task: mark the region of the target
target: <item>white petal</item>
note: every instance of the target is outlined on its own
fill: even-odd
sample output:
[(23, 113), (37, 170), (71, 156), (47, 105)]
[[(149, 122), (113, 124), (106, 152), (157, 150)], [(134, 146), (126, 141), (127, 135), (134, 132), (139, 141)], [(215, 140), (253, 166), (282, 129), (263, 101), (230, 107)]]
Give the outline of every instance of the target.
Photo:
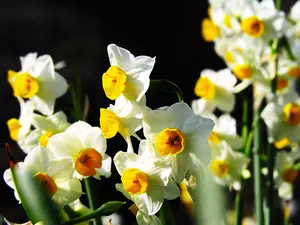
[(168, 182), (167, 186), (165, 186), (163, 190), (164, 192), (164, 198), (168, 200), (172, 200), (175, 199), (180, 196), (180, 190), (175, 182), (170, 179), (169, 178), (169, 182)]
[(160, 220), (157, 216), (154, 215), (150, 216), (146, 214), (141, 211), (138, 211), (136, 217), (138, 225), (147, 225), (145, 224), (152, 225), (162, 225), (161, 221)]
[(61, 206), (63, 206), (67, 205), (72, 202), (78, 199), (79, 199), (82, 194), (82, 188), (81, 183), (77, 178), (73, 178), (63, 183), (56, 183), (58, 188), (57, 191), (52, 198), (55, 202)]
[(25, 158), (24, 162), (24, 166), (26, 165), (27, 168), (29, 168), (35, 172), (47, 172), (47, 168), (48, 170), (50, 159), (51, 161), (53, 157), (51, 152), (46, 148), (44, 148), (40, 146), (38, 146), (28, 153), (28, 154)]
[(36, 95), (31, 98), (31, 100), (33, 104), (35, 109), (45, 115), (49, 115), (53, 114), (55, 101), (55, 97), (54, 96), (41, 94), (41, 96), (38, 92), (39, 95)]
[(200, 98), (202, 99), (194, 100), (192, 101), (191, 105), (193, 112), (197, 115), (202, 115), (211, 113), (215, 110), (216, 106), (215, 107), (214, 101), (208, 101), (204, 99)]
[(100, 176), (106, 176), (104, 177), (109, 178), (111, 175), (111, 165), (112, 161), (111, 157), (106, 154), (102, 155), (103, 158), (102, 159), (102, 167), (100, 169), (96, 169), (96, 175), (95, 173), (94, 178), (99, 179), (100, 179)]
[(130, 194), (126, 192), (122, 184), (118, 183), (120, 184), (116, 184), (116, 189), (119, 191), (126, 197), (130, 200), (131, 200), (131, 198)]
[(41, 83), (43, 90), (43, 92), (47, 93), (51, 93), (55, 98), (58, 98), (65, 94), (68, 88), (68, 85), (66, 79), (59, 74), (57, 73), (55, 73), (53, 80), (47, 80), (47, 82), (45, 82)]
[(126, 72), (127, 71), (128, 71), (133, 67), (134, 63), (134, 57), (129, 51), (114, 44), (110, 44), (107, 48), (109, 60), (111, 65), (113, 66), (117, 66)]
[(215, 124), (211, 119), (200, 116), (196, 115), (198, 116), (193, 116), (189, 118), (188, 117), (183, 125), (182, 131), (186, 137), (187, 138), (193, 138), (191, 139), (199, 138), (202, 140), (207, 140)]
[[(106, 139), (103, 137), (101, 129), (98, 127), (93, 127), (89, 129), (89, 132), (85, 133), (82, 134), (81, 141), (84, 148), (93, 148), (95, 149), (102, 154), (106, 151)], [(78, 129), (77, 133), (79, 131)]]
[(54, 74), (55, 74), (53, 61), (50, 55), (43, 55), (38, 57), (35, 63), (32, 72), (31, 70), (31, 75), (37, 78), (38, 78), (39, 81), (46, 81), (53, 80), (54, 78)]
[(33, 66), (34, 67), (37, 57), (37, 53), (29, 53), (23, 57), (20, 57), (21, 65), (21, 71), (26, 72), (32, 71)]
[(37, 114), (33, 114), (32, 120), (33, 126), (37, 129), (45, 131), (54, 131), (56, 130), (56, 126), (50, 121), (47, 118), (47, 117)]
[(124, 152), (120, 151), (115, 155), (113, 160), (117, 170), (120, 175), (122, 175), (122, 174), (126, 168), (131, 168), (135, 166), (136, 166), (138, 159), (138, 155), (134, 154), (136, 153)]
[(73, 160), (70, 158), (59, 158), (61, 159), (52, 160), (49, 164), (49, 166), (46, 171), (49, 176), (57, 183), (65, 182), (71, 178), (74, 172), (73, 165)]
[(37, 130), (34, 130), (29, 133), (24, 135), (18, 136), (18, 144), (23, 151), (28, 154), (31, 150), (39, 145), (39, 141), (38, 140), (42, 134), (42, 132), (43, 131), (35, 129)]
[(292, 199), (293, 191), (293, 186), (290, 184), (285, 182), (283, 183), (282, 184), (278, 189), (278, 193), (279, 197), (285, 200), (290, 200)]
[(185, 121), (194, 116), (195, 115), (192, 110), (186, 103), (182, 102), (178, 102), (170, 106), (167, 110), (167, 112), (168, 112), (173, 115), (173, 116), (176, 121), (175, 127), (181, 129), (185, 126), (184, 125)]
[(71, 134), (75, 136), (80, 140), (81, 140), (83, 136), (85, 136), (89, 133), (91, 132), (92, 126), (89, 124), (83, 121), (79, 121), (74, 123), (64, 132)]

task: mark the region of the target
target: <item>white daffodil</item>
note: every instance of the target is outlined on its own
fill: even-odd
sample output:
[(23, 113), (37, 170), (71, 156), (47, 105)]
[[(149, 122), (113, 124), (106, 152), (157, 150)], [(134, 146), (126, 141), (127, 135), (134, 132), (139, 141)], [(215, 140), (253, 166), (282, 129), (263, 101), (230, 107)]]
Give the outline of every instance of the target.
[(27, 101), (25, 102), (22, 98), (18, 97), (17, 98), (20, 105), (20, 115), (19, 119), (15, 118), (12, 118), (7, 121), (7, 124), (11, 139), (15, 141), (20, 141), (27, 135), (30, 130), (30, 129), (32, 122), (33, 113), (34, 109), (33, 105), (31, 101)]
[(68, 86), (66, 80), (54, 70), (54, 65), (51, 56), (47, 55), (44, 55), (37, 57), (37, 53), (30, 53), (23, 57), (20, 58), (21, 62), (21, 70), (18, 72), (11, 70), (8, 71), (8, 80), (12, 87), (16, 97), (20, 97), (25, 98), (31, 100), (36, 110), (46, 115), (51, 115), (53, 112), (56, 99), (63, 95), (67, 90)]
[(111, 105), (107, 109), (101, 108), (100, 111), (100, 127), (102, 131), (103, 135), (106, 139), (113, 137), (119, 132), (126, 141), (128, 146), (127, 151), (133, 152), (132, 142), (130, 136), (135, 134), (139, 130), (142, 128), (142, 119), (136, 118), (136, 114), (130, 105), (126, 104), (127, 103), (123, 97), (118, 97), (115, 102), (115, 105)]
[(48, 142), (49, 137), (50, 137), (55, 134), (63, 132), (71, 125), (68, 123), (66, 115), (61, 111), (58, 112), (49, 116), (44, 116), (36, 114), (33, 114), (32, 119), (32, 124), (35, 129), (30, 131), (28, 134), (19, 140), (18, 139), (18, 143), (22, 150), (26, 153), (30, 152), (33, 148), (39, 145), (46, 147)]
[(156, 156), (163, 158), (172, 164), (172, 177), (176, 183), (181, 183), (185, 177), (187, 172), (192, 173), (201, 169), (203, 164), (209, 163), (211, 151), (207, 141), (215, 123), (210, 119), (195, 115), (189, 106), (183, 102), (179, 102), (165, 109), (151, 110), (145, 115), (143, 123), (145, 137), (146, 137), (155, 150)]
[(116, 184), (117, 190), (121, 192), (129, 199), (133, 201), (136, 205), (138, 209), (147, 215), (153, 215), (157, 213), (161, 207), (163, 203), (164, 199), (164, 193), (163, 189), (168, 183), (169, 177), (171, 173), (171, 166), (166, 162), (160, 159), (140, 156), (134, 153), (120, 151), (115, 155), (114, 160), (115, 165), (118, 172), (121, 176), (122, 184)]
[(236, 120), (228, 114), (223, 114), (218, 118), (213, 114), (209, 114), (211, 115), (202, 115), (211, 119), (215, 122), (215, 126), (208, 139), (209, 143), (219, 144), (222, 140), (227, 142), (232, 148), (236, 150), (241, 148), (242, 146), (242, 141), (241, 137), (237, 134), (236, 127)]
[(114, 44), (110, 44), (107, 48), (109, 59), (111, 66), (107, 71), (103, 74), (102, 79), (103, 88), (106, 95), (109, 99), (114, 100), (121, 96), (125, 97), (129, 104), (136, 105), (140, 107), (142, 111), (145, 109), (145, 100), (142, 100), (149, 87), (150, 83), (150, 74), (153, 68), (155, 63), (155, 59), (147, 56), (140, 56), (134, 57), (129, 51)]
[[(25, 169), (33, 173), (35, 178), (41, 181), (42, 186), (47, 190), (49, 194), (56, 203), (61, 206), (64, 206), (80, 198), (82, 193), (82, 189), (80, 181), (76, 178), (72, 177), (73, 173), (72, 162), (67, 159), (54, 159), (52, 153), (48, 149), (39, 146), (32, 150), (26, 157), (23, 163), (19, 163), (20, 169)], [(11, 188), (15, 189), (15, 186), (12, 179), (11, 170), (7, 169), (4, 174), (4, 180)], [(15, 195), (18, 201), (19, 198), (16, 190), (15, 191)]]
[(222, 185), (227, 185), (231, 188), (232, 186), (235, 190), (239, 191), (241, 187), (241, 183), (242, 172), (247, 166), (250, 160), (243, 153), (234, 151), (231, 148), (224, 140), (220, 145), (224, 145), (223, 146), (219, 155), (218, 153), (214, 159), (213, 157), (209, 166), (210, 170), (214, 177), (217, 183), (221, 184)]
[[(278, 188), (278, 192), (279, 196), (285, 200), (292, 200), (293, 183), (296, 179), (298, 175), (298, 171), (297, 169), (293, 167), (295, 162), (297, 158), (295, 158), (293, 153), (283, 152), (277, 152), (275, 165), (276, 171), (275, 170), (276, 180), (276, 184)], [(299, 160), (299, 155), (298, 158)]]
[(258, 1), (252, 1), (245, 5), (244, 9), (241, 13), (241, 29), (244, 34), (249, 36), (253, 38), (260, 38), (267, 43), (269, 41), (274, 39), (279, 38), (284, 34), (286, 27), (285, 20), (285, 16), (284, 12), (277, 10), (273, 0), (264, 0), (260, 2)]
[(230, 112), (233, 110), (235, 102), (235, 97), (233, 93), (233, 88), (237, 81), (236, 77), (231, 73), (229, 69), (225, 69), (215, 72), (209, 69), (204, 69), (201, 73), (200, 77), (197, 82), (194, 89), (195, 94), (202, 99), (192, 101), (192, 107), (194, 111), (197, 115), (204, 113), (212, 112), (216, 107), (226, 112)]
[(262, 110), (261, 116), (267, 126), (268, 130), (269, 142), (275, 142), (281, 141), (284, 139), (288, 139), (288, 141), (294, 143), (298, 143), (300, 139), (300, 98), (295, 92), (291, 91), (286, 94), (281, 96), (279, 96), (273, 101), (267, 104), (263, 111)]
[(55, 158), (67, 158), (73, 162), (74, 175), (80, 179), (85, 178), (92, 176), (97, 179), (100, 179), (100, 175), (107, 177), (110, 177), (111, 173), (111, 157), (105, 154), (106, 148), (106, 139), (103, 137), (101, 129), (98, 127), (92, 127), (87, 123), (82, 121), (78, 121), (70, 126), (65, 132), (59, 133), (52, 136), (48, 139), (48, 143), (47, 147), (53, 152)]

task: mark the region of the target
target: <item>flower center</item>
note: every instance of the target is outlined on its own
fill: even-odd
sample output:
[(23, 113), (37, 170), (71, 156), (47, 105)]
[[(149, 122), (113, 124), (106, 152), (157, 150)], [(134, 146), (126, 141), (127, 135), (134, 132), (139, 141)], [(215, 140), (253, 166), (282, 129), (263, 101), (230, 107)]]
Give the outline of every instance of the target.
[(281, 149), (289, 145), (290, 142), (288, 138), (285, 137), (281, 139), (280, 140), (275, 142), (274, 144), (277, 149)]
[(229, 14), (226, 14), (223, 19), (223, 21), (224, 25), (228, 28), (232, 28), (232, 26), (231, 19)]
[(287, 167), (289, 168), (286, 168), (282, 171), (281, 176), (282, 180), (288, 183), (293, 183), (298, 175), (298, 171), (295, 169), (291, 167)]
[(233, 72), (238, 79), (242, 80), (246, 79), (251, 78), (252, 74), (252, 70), (249, 64), (240, 64), (242, 65), (237, 65), (233, 68)]
[(295, 103), (289, 103), (285, 105), (283, 110), (284, 116), (284, 120), (285, 118), (286, 123), (292, 126), (297, 126), (300, 122), (300, 105), (299, 105)]
[(106, 95), (109, 99), (114, 100), (120, 96), (124, 90), (126, 85), (127, 76), (124, 71), (120, 68), (116, 66), (112, 66), (103, 74), (102, 79), (103, 88)]
[(57, 191), (57, 186), (53, 179), (46, 173), (39, 172), (34, 175), (34, 178), (38, 178), (37, 179), (41, 184), (42, 186), (47, 192), (50, 196), (51, 198)]
[(213, 174), (218, 177), (221, 178), (225, 177), (228, 173), (229, 168), (228, 163), (227, 164), (224, 160), (220, 160), (216, 159), (217, 160), (213, 160), (210, 165), (210, 168)]
[(283, 90), (288, 86), (288, 82), (287, 79), (283, 78), (278, 78), (277, 81), (277, 87), (276, 87), (278, 91), (282, 91)]
[(147, 175), (143, 172), (136, 168), (127, 168), (127, 170), (126, 168), (122, 174), (121, 179), (121, 180), (125, 190), (130, 194), (134, 194), (137, 195), (145, 193), (148, 189), (148, 180)]
[(195, 87), (194, 91), (196, 95), (203, 98), (207, 100), (213, 99), (215, 96), (216, 92), (216, 88), (214, 84), (209, 78), (201, 76), (198, 80), (195, 86)]
[(300, 77), (300, 67), (293, 67), (289, 69), (287, 73), (289, 76), (294, 77)]
[(26, 72), (18, 73), (14, 71), (10, 70), (9, 72), (8, 70), (8, 80), (12, 87), (14, 91), (14, 96), (18, 97), (29, 98), (33, 97), (38, 91), (39, 89), (39, 85), (38, 80), (30, 75), (30, 74)]
[(220, 30), (218, 26), (213, 23), (213, 21), (207, 18), (205, 18), (202, 22), (202, 35), (205, 41), (210, 42), (214, 41), (219, 35), (220, 37)]
[(265, 25), (263, 21), (259, 20), (256, 16), (252, 16), (243, 20), (241, 24), (242, 31), (250, 36), (255, 38), (260, 37), (264, 34), (265, 29)]
[(161, 156), (175, 155), (181, 153), (184, 149), (186, 145), (185, 135), (178, 129), (176, 128), (166, 128), (159, 133), (156, 139), (155, 146), (156, 149)]
[(40, 136), (38, 140), (40, 144), (42, 147), (46, 147), (48, 142), (49, 138), (54, 135), (54, 133), (50, 131), (46, 131), (45, 133)]
[(214, 131), (213, 130), (208, 138), (208, 141), (216, 144), (219, 144), (221, 140), (220, 135)]
[(231, 51), (227, 50), (224, 57), (226, 62), (229, 64), (233, 64), (234, 62), (234, 57)]
[(107, 109), (101, 108), (100, 111), (100, 125), (103, 135), (106, 139), (114, 137), (117, 133), (120, 127), (120, 119), (112, 111)]
[(9, 131), (11, 139), (14, 139), (12, 140), (17, 141), (18, 139), (19, 129), (20, 131), (21, 125), (18, 119), (14, 118), (12, 118), (7, 121), (7, 124)]
[(96, 168), (101, 168), (102, 166), (102, 156), (96, 149), (92, 148), (86, 148), (88, 149), (83, 149), (74, 160), (75, 162), (75, 168), (78, 173), (84, 176), (94, 176), (96, 173)]

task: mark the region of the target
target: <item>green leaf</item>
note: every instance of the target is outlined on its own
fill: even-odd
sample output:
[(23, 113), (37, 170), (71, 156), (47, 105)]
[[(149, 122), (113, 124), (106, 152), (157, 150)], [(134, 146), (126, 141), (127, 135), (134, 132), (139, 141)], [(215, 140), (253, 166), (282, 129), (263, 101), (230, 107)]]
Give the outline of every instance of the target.
[(150, 83), (150, 88), (158, 89), (163, 91), (165, 92), (172, 93), (176, 93), (179, 101), (183, 101), (184, 100), (183, 96), (183, 92), (182, 91), (177, 85), (172, 82), (168, 80), (163, 79), (161, 80), (151, 80)]

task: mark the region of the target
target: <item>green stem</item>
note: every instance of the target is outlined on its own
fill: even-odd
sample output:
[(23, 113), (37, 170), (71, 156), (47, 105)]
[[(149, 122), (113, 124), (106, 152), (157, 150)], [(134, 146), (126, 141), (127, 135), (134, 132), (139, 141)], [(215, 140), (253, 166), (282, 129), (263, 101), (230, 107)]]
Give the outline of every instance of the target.
[(254, 135), (254, 133), (252, 129), (249, 133), (246, 143), (245, 149), (244, 153), (245, 151), (245, 155), (249, 157), (250, 156), (253, 139)]
[(282, 2), (281, 0), (276, 0), (276, 6), (277, 10), (281, 10)]
[(288, 56), (290, 60), (295, 61), (296, 57), (295, 59), (295, 56), (294, 56), (289, 43), (287, 39), (285, 38), (282, 39), (282, 44), (285, 49)]
[(262, 122), (260, 118), (260, 115), (261, 109), (256, 109), (254, 113), (254, 136), (253, 157), (253, 163), (254, 163), (253, 167), (255, 195), (255, 213), (256, 217), (257, 225), (263, 225), (264, 223), (263, 208), (263, 195), (262, 186), (261, 165), (260, 154), (262, 147)]
[(243, 186), (240, 191), (236, 193), (235, 202), (235, 210), (236, 212), (235, 225), (242, 225), (243, 211), (243, 196), (242, 198), (243, 190)]
[(248, 108), (249, 101), (246, 95), (243, 100), (243, 109), (242, 126), (242, 133), (241, 131), (242, 135), (243, 143), (243, 147), (245, 150), (246, 143), (247, 145), (248, 129), (248, 116), (249, 112), (248, 114), (249, 106)]
[(163, 204), (159, 212), (159, 217), (163, 225), (170, 225), (168, 224), (176, 225), (176, 222), (170, 206), (170, 202), (169, 201), (165, 199)]
[(268, 170), (267, 181), (268, 179), (267, 186), (267, 211), (266, 220), (268, 225), (270, 225), (274, 224), (273, 218), (274, 216), (274, 180), (273, 173), (275, 161), (275, 158), (276, 154), (275, 149), (273, 145), (273, 143), (269, 143), (268, 146), (268, 162), (267, 166)]
[[(93, 211), (98, 208), (97, 207), (95, 192), (93, 191), (92, 184), (91, 176), (90, 178), (88, 178), (84, 179), (84, 182), (88, 199), (89, 205), (90, 207)], [(101, 217), (99, 216), (94, 218), (94, 225), (102, 225)]]

